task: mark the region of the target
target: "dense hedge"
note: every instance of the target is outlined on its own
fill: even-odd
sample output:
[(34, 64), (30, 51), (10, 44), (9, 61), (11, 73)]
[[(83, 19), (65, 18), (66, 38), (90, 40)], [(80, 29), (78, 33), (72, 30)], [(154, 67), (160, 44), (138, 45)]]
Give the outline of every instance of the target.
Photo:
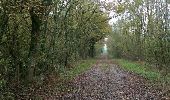
[(107, 20), (108, 19), (105, 13), (99, 7), (100, 3), (92, 0), (1, 0), (0, 3), (0, 95), (1, 93), (0, 99), (13, 97), (18, 98), (18, 94), (22, 91), (23, 87), (29, 87), (33, 85), (39, 84), (45, 80), (48, 76), (52, 74), (57, 75), (59, 70), (60, 71), (68, 67), (72, 67), (72, 63), (81, 59), (85, 59), (89, 57), (94, 57), (95, 43), (104, 37), (110, 30)]
[[(121, 57), (133, 60), (138, 60), (145, 61), (149, 63), (154, 66), (157, 66), (160, 70), (164, 69), (166, 71), (165, 74), (167, 74), (170, 68), (170, 32), (169, 27), (170, 29), (170, 18), (169, 12), (170, 10), (168, 6), (170, 5), (168, 1), (168, 0), (163, 1), (155, 0), (151, 1), (147, 0), (139, 0), (135, 1), (135, 0), (132, 2), (120, 2), (117, 8), (119, 12), (117, 12), (119, 15), (119, 20), (113, 26), (113, 30), (114, 30), (110, 40), (111, 40), (110, 45), (113, 48), (110, 51), (114, 57)], [(120, 8), (122, 8), (120, 13)]]

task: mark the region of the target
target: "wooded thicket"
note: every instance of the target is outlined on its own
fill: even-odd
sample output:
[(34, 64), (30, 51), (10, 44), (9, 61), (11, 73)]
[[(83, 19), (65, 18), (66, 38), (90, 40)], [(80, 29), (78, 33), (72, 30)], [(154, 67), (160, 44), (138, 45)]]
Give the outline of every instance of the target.
[(114, 31), (110, 40), (111, 40), (111, 45), (112, 49), (110, 50), (114, 56), (115, 57), (121, 57), (133, 60), (141, 61), (145, 61), (150, 64), (154, 66), (157, 66), (160, 70), (164, 69), (165, 71), (165, 75), (169, 73), (168, 72), (170, 68), (170, 4), (169, 0), (124, 0), (126, 1), (119, 2), (116, 11), (119, 20), (113, 25), (113, 31)]
[(104, 37), (106, 33), (110, 32), (110, 28), (107, 21), (108, 21), (107, 14), (103, 12), (100, 8), (100, 2), (93, 0), (0, 0), (0, 95), (0, 99), (11, 98), (18, 98), (21, 91), (25, 91), (30, 87), (38, 84), (41, 85), (47, 80), (50, 82), (50, 75), (57, 76), (58, 73), (65, 70), (65, 68), (73, 67), (72, 64), (77, 61), (91, 57), (95, 57), (95, 43)]

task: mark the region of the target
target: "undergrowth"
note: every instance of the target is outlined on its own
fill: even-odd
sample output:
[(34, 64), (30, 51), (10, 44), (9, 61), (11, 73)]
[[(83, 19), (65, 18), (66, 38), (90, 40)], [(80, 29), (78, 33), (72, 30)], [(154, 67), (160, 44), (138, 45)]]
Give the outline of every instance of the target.
[(95, 59), (91, 59), (89, 60), (84, 60), (79, 63), (75, 65), (76, 66), (72, 68), (65, 71), (61, 73), (60, 74), (61, 79), (65, 80), (66, 81), (72, 80), (73, 78), (84, 72), (89, 69), (93, 66), (94, 63), (95, 65), (96, 60)]

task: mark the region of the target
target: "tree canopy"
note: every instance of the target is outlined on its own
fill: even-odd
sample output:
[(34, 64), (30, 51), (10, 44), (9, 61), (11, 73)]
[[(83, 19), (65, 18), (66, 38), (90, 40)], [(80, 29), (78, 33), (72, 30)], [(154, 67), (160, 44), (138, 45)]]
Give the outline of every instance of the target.
[(167, 74), (169, 70), (170, 60), (170, 23), (169, 18), (170, 15), (169, 10), (170, 12), (169, 4), (168, 0), (124, 0), (126, 1), (119, 2), (117, 7), (116, 8), (116, 12), (119, 16), (119, 20), (115, 23), (113, 25), (113, 33), (111, 39), (111, 44), (112, 50), (110, 50), (115, 57), (123, 57), (128, 59), (135, 60), (145, 61), (149, 63), (154, 66), (157, 66), (161, 71), (162, 69), (166, 70), (165, 74)]
[(95, 46), (96, 42), (102, 39), (104, 36), (112, 30), (108, 24), (108, 17), (106, 13), (101, 10), (100, 6), (100, 2), (93, 0), (0, 0), (0, 67), (0, 99), (13, 97), (16, 99), (20, 97), (19, 92), (23, 91), (21, 87), (29, 87), (33, 85), (38, 84), (45, 81), (46, 77), (49, 78), (48, 76), (52, 74), (57, 75), (59, 71), (63, 70), (66, 68), (72, 67), (72, 64), (81, 59), (84, 59), (95, 56)]

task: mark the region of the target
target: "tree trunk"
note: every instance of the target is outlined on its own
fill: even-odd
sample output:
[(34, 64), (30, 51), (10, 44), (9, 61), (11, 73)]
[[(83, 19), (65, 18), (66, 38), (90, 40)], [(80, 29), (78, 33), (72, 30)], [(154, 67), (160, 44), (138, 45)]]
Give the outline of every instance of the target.
[(39, 17), (36, 15), (34, 11), (34, 7), (32, 7), (30, 11), (30, 14), (32, 23), (31, 36), (30, 47), (28, 57), (29, 62), (28, 69), (28, 81), (31, 82), (33, 81), (35, 67), (36, 65), (36, 60), (37, 46), (40, 33), (40, 26), (41, 22)]

